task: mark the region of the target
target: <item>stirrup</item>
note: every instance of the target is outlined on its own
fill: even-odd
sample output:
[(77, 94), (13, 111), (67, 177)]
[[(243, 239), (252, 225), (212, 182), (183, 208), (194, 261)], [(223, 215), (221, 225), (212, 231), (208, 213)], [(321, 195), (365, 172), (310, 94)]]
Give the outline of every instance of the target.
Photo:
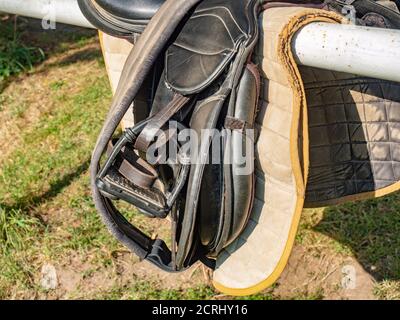
[[(113, 200), (120, 199), (125, 201), (135, 206), (142, 212), (150, 217), (165, 218), (171, 210), (187, 180), (190, 168), (186, 155), (178, 153), (178, 160), (176, 164), (166, 163), (176, 172), (175, 183), (167, 190), (163, 192), (152, 185), (158, 176), (155, 169), (136, 154), (133, 148), (138, 136), (149, 121), (149, 118), (135, 126), (126, 130), (112, 148), (106, 161), (103, 167), (100, 171), (96, 179), (96, 184), (103, 196)], [(181, 124), (177, 122), (177, 130), (181, 131), (186, 128)], [(132, 153), (136, 158), (132, 160)], [(128, 153), (125, 149), (129, 149)]]

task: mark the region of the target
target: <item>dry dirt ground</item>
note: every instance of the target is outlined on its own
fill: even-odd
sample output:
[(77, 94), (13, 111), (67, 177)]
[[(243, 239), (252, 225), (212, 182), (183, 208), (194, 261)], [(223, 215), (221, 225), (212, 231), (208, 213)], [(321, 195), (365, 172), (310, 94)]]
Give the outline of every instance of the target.
[[(33, 22), (21, 22), (21, 31), (24, 39), (33, 45), (43, 47), (47, 58), (32, 70), (8, 79), (0, 90), (0, 184), (2, 190), (0, 194), (0, 298), (51, 299), (154, 299), (230, 299), (211, 288), (209, 271), (198, 264), (182, 274), (166, 274), (146, 262), (141, 262), (115, 241), (108, 233), (98, 218), (90, 197), (87, 171), (90, 153), (111, 99), (111, 94), (96, 34), (92, 32), (61, 26), (55, 31), (45, 33)], [(400, 229), (399, 197), (395, 195), (381, 200), (366, 201), (358, 204), (305, 211), (294, 249), (287, 267), (276, 285), (262, 293), (248, 298), (258, 299), (400, 299), (399, 233)], [(148, 232), (166, 234), (169, 225), (166, 221), (146, 220), (133, 211), (129, 216)], [(43, 288), (47, 276), (42, 274), (45, 265), (55, 269), (53, 288)]]

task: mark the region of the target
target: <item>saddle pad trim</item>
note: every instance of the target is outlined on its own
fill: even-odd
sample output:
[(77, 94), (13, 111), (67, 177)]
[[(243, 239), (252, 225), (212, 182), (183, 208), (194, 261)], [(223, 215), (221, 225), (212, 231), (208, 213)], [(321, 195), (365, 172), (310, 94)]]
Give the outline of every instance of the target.
[[(311, 10), (307, 9), (301, 11), (290, 17), (289, 21), (280, 32), (277, 55), (280, 62), (286, 70), (288, 75), (289, 81), (294, 93), (293, 102), (293, 112), (290, 136), (290, 143), (291, 163), (297, 189), (297, 198), (292, 221), (289, 230), (285, 246), (278, 262), (273, 271), (262, 281), (254, 285), (247, 288), (230, 288), (214, 280), (213, 284), (216, 289), (226, 294), (238, 296), (242, 296), (254, 294), (272, 285), (279, 277), (283, 271), (286, 265), (291, 253), (297, 231), (302, 211), (303, 210), (308, 171), (308, 136), (307, 103), (305, 97), (305, 92), (300, 73), (294, 58), (291, 48), (293, 36), (302, 27), (312, 22), (344, 23), (343, 17), (335, 13), (319, 10)], [(299, 136), (299, 122), (302, 118), (302, 122), (303, 148), (302, 153), (303, 161), (301, 162), (299, 156), (298, 140)]]

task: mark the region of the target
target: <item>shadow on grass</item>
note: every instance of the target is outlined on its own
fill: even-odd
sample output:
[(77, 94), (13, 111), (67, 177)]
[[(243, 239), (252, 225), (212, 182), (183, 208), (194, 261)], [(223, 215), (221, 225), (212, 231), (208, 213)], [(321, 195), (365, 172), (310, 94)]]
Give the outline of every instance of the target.
[(349, 248), (366, 271), (372, 275), (377, 281), (388, 280), (400, 280), (400, 194), (396, 193), (382, 198), (345, 204), (327, 208), (325, 209), (323, 218), (314, 230), (329, 236)]
[(79, 51), (60, 60), (60, 61), (55, 65), (60, 67), (70, 65), (79, 62), (87, 61), (91, 61), (102, 57), (102, 55), (100, 51), (95, 48), (88, 48)]
[(50, 184), (50, 188), (46, 191), (41, 194), (33, 196), (33, 197), (29, 194), (24, 195), (13, 205), (9, 206), (2, 204), (2, 208), (6, 210), (25, 210), (35, 208), (57, 196), (67, 187), (74, 181), (80, 177), (84, 173), (88, 170), (90, 163), (90, 158), (88, 158), (80, 165), (74, 168), (72, 172), (66, 174)]
[[(57, 24), (55, 29), (46, 30), (42, 28), (41, 20), (21, 17), (16, 17), (12, 15), (0, 15), (2, 27), (0, 41), (11, 41), (10, 39), (18, 38), (19, 45), (23, 47), (36, 48), (44, 52), (44, 59), (39, 59), (33, 63), (33, 67), (40, 65), (46, 58), (54, 54), (59, 54), (67, 51), (74, 47), (84, 46), (87, 41), (97, 36), (97, 31), (63, 24)], [(101, 57), (101, 53), (93, 49), (88, 49), (76, 54), (72, 57), (68, 57), (65, 61), (61, 61), (61, 65), (59, 64), (50, 65), (49, 67), (61, 66), (71, 64), (78, 61), (86, 61)], [(16, 78), (18, 74), (12, 75), (0, 81), (0, 93), (6, 89)], [(20, 73), (24, 73), (32, 71), (30, 67)]]
[[(20, 74), (31, 72), (40, 73), (54, 67), (59, 67), (69, 65), (81, 61), (90, 61), (101, 58), (101, 53), (97, 48), (89, 47), (84, 47), (87, 43), (97, 36), (97, 31), (63, 24), (57, 24), (55, 30), (44, 30), (41, 24), (41, 20), (22, 17), (16, 17), (12, 15), (0, 15), (2, 27), (1, 29), (8, 34), (0, 34), (0, 39), (11, 40), (15, 37), (18, 37), (19, 45), (31, 48), (39, 48), (44, 51), (45, 59), (52, 55), (67, 52), (72, 48), (78, 49), (77, 51), (58, 60), (57, 63), (47, 65), (39, 70), (26, 70), (19, 73)], [(61, 177), (51, 184), (49, 189), (38, 195), (33, 195), (28, 192), (21, 195), (17, 202), (9, 205), (1, 204), (4, 210), (27, 210), (37, 207), (41, 204), (58, 195), (66, 187), (86, 171), (89, 167), (90, 159), (86, 159), (81, 165), (76, 167), (73, 171)], [(0, 81), (0, 93), (18, 78), (18, 74), (4, 78), (6, 79)], [(32, 67), (38, 67), (44, 60), (35, 62)]]
[(21, 36), (21, 40), (28, 45), (39, 47), (44, 50), (46, 54), (50, 55), (51, 54), (65, 52), (69, 50), (71, 45), (84, 45), (86, 41), (94, 37), (97, 37), (97, 30), (89, 29), (69, 25), (58, 23), (56, 25), (56, 29), (50, 29), (46, 30), (42, 28), (40, 19), (20, 18), (21, 21), (18, 25), (18, 30)]
[[(40, 68), (40, 70), (36, 70), (34, 74), (41, 74), (46, 72), (53, 68), (59, 68), (68, 66), (74, 64), (78, 62), (90, 62), (96, 60), (100, 61), (102, 59), (102, 55), (101, 51), (95, 48), (83, 48), (74, 53), (68, 55), (54, 63), (48, 63), (43, 67)], [(1, 87), (0, 92), (1, 94)]]

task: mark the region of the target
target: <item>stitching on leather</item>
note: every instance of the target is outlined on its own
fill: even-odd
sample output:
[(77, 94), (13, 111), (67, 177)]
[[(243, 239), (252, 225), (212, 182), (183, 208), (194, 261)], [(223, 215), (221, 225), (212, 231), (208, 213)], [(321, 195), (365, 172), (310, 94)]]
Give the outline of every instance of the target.
[(214, 7), (205, 9), (201, 10), (201, 9), (196, 12), (206, 12), (207, 10), (214, 9), (222, 9), (228, 12), (228, 13), (231, 17), (234, 22), (238, 28), (242, 33), (242, 34), (246, 34), (246, 32), (239, 26), (237, 22), (234, 18), (231, 12), (228, 8), (221, 6), (216, 6)]

